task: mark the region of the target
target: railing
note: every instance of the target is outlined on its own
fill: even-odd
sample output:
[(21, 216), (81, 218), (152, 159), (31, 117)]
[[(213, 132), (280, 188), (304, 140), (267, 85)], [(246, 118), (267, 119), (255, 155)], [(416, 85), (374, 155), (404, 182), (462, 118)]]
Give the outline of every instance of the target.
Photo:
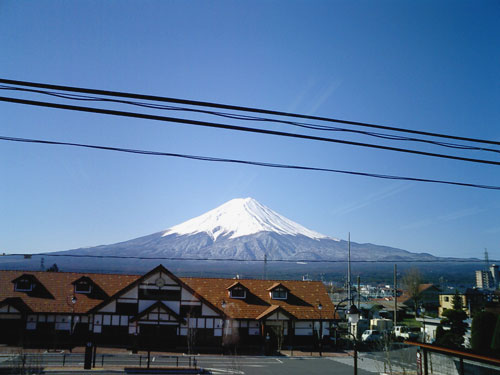
[(428, 344), (413, 342), (405, 342), (405, 344), (415, 346), (420, 348), (422, 352), (422, 367), (421, 371), (422, 375), (437, 374), (467, 375), (470, 374), (479, 375), (500, 374), (500, 359), (488, 357), (481, 355), (446, 348)]
[[(84, 362), (84, 353), (59, 353), (42, 352), (38, 353), (22, 353), (0, 354), (0, 373), (6, 369), (11, 369), (12, 373), (17, 373), (21, 374), (26, 373), (41, 373), (44, 368), (51, 367), (68, 367), (83, 368)], [(174, 367), (191, 368), (196, 369), (198, 365), (197, 360), (195, 356), (186, 356), (182, 355), (178, 356), (145, 354), (97, 354), (95, 360), (95, 367), (137, 367), (141, 368), (158, 367)]]

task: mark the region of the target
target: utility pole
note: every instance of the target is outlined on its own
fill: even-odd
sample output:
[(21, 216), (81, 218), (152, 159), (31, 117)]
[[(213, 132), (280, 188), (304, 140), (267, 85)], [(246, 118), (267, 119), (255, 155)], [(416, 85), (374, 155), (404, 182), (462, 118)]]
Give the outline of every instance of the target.
[(397, 264), (394, 264), (394, 326), (398, 325), (397, 324)]
[(360, 277), (358, 274), (357, 279), (357, 307), (359, 311), (360, 308)]
[(267, 254), (264, 254), (264, 280), (267, 280)]
[(350, 243), (350, 231), (348, 234), (348, 266), (347, 285), (348, 293), (347, 297), (348, 299), (350, 304), (352, 305), (351, 292), (351, 266)]

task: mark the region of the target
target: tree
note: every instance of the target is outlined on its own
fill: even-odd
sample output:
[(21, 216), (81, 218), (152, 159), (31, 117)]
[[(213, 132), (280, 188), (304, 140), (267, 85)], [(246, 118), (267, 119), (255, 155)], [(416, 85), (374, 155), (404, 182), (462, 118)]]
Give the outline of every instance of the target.
[(47, 269), (47, 272), (59, 272), (59, 269), (56, 263), (55, 263)]
[(414, 305), (415, 317), (417, 316), (417, 312), (421, 295), (420, 290), (420, 285), (422, 282), (422, 277), (419, 270), (416, 268), (412, 268), (402, 277), (402, 283), (412, 301)]
[(455, 293), (452, 299), (452, 306), (454, 310), (462, 310), (463, 308), (463, 301), (461, 296), (458, 291), (459, 290), (455, 290)]
[[(473, 319), (471, 329), (471, 344), (472, 350), (478, 354), (486, 355), (490, 353), (490, 347), (494, 344), (492, 341), (494, 332), (493, 327), (497, 326), (500, 334), (500, 326), (497, 322), (497, 315), (491, 312), (482, 311), (476, 314)], [(500, 345), (500, 340), (498, 342)]]
[(500, 357), (500, 315), (498, 315), (498, 316), (495, 328), (493, 332), (491, 343), (491, 350), (493, 355), (497, 357)]
[(436, 331), (436, 344), (445, 347), (453, 349), (463, 349), (464, 338), (468, 325), (468, 324), (463, 321), (467, 318), (467, 314), (463, 310), (447, 309), (442, 314), (444, 318), (441, 321)]

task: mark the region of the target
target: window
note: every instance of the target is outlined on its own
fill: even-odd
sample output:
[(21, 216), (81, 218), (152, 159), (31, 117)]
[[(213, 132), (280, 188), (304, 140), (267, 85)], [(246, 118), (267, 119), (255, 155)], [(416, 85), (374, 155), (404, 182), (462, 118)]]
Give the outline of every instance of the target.
[(271, 292), (272, 296), (272, 299), (287, 299), (287, 290), (284, 288), (278, 287), (280, 288), (276, 288)]
[(202, 315), (202, 310), (201, 305), (181, 305), (180, 308), (180, 316), (183, 317), (188, 317), (186, 316), (195, 317), (201, 317)]
[(138, 312), (138, 304), (136, 303), (125, 303), (117, 302), (116, 305), (116, 312), (117, 314), (136, 315)]
[(92, 286), (90, 282), (86, 280), (81, 280), (75, 284), (75, 293), (82, 293), (87, 294), (91, 292)]
[(444, 299), (445, 302), (449, 302), (449, 297), (447, 296), (445, 296)]
[(242, 299), (246, 298), (246, 289), (240, 286), (236, 286), (230, 290), (230, 297), (233, 298), (237, 298)]
[(152, 300), (158, 300), (179, 301), (181, 298), (181, 289), (175, 290), (153, 289), (147, 289), (139, 288), (139, 299)]
[(15, 284), (15, 290), (18, 291), (32, 291), (33, 289), (33, 284), (31, 280), (26, 278), (22, 278), (18, 280), (17, 280)]

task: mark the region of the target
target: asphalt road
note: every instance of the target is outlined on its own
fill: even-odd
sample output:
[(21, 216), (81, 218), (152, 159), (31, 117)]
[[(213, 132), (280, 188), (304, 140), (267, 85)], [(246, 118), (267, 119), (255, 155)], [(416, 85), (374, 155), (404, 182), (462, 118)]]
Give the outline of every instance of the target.
[[(301, 375), (328, 374), (353, 375), (352, 358), (348, 357), (337, 358), (331, 357), (290, 357), (238, 356), (197, 356), (191, 358), (191, 366), (195, 357), (198, 366), (209, 370), (214, 374), (257, 375)], [(38, 364), (44, 367), (47, 374), (88, 374), (95, 371), (83, 371), (83, 354), (66, 354), (44, 353), (26, 357), (26, 363)], [(146, 368), (147, 356), (120, 354), (106, 354), (102, 357), (101, 353), (97, 357), (96, 368), (101, 375), (123, 373), (123, 367), (133, 367), (141, 365)], [(151, 355), (151, 367), (172, 366), (178, 362), (180, 366), (188, 366), (190, 357), (184, 356), (175, 357)], [(2, 357), (0, 361), (3, 366), (16, 363), (14, 358)], [(363, 362), (360, 358), (360, 365), (358, 371), (358, 375), (367, 375), (378, 371), (374, 370), (370, 372), (363, 370)], [(104, 369), (100, 366), (104, 362)]]

